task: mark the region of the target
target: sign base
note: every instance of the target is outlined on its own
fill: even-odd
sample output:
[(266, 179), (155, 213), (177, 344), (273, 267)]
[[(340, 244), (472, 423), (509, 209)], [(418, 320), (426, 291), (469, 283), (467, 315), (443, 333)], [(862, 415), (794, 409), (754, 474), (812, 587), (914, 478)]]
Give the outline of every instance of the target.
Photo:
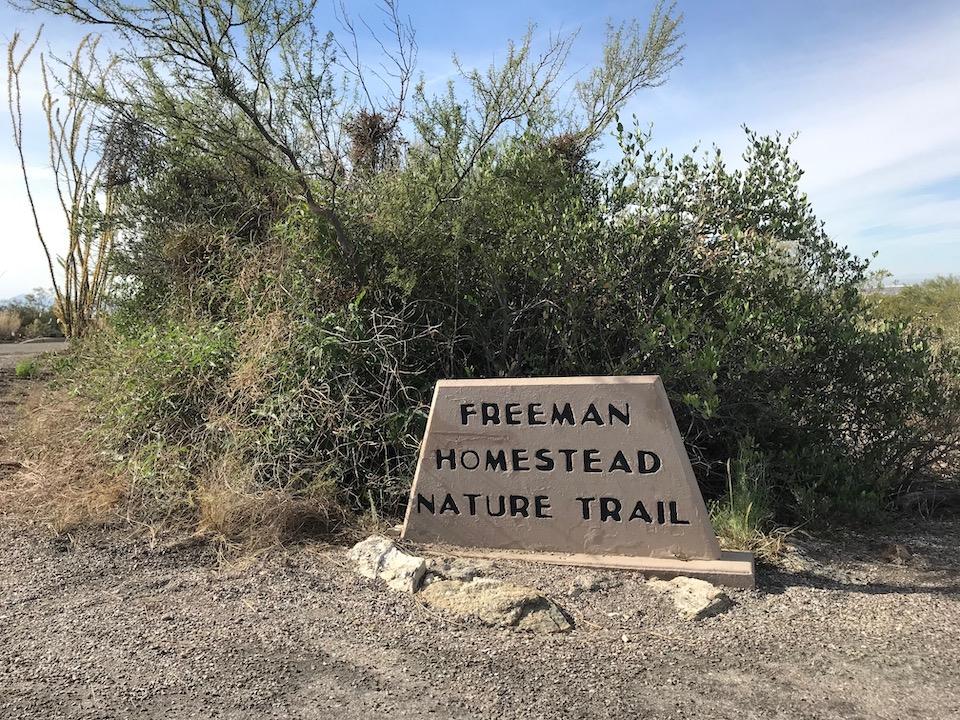
[(755, 566), (753, 553), (744, 551), (722, 551), (720, 560), (663, 558), (614, 555), (595, 555), (579, 553), (553, 553), (427, 545), (420, 548), (431, 554), (465, 557), (492, 560), (518, 561), (577, 566), (600, 569), (639, 571), (648, 577), (667, 580), (681, 576), (702, 579), (717, 585), (746, 589), (755, 588)]

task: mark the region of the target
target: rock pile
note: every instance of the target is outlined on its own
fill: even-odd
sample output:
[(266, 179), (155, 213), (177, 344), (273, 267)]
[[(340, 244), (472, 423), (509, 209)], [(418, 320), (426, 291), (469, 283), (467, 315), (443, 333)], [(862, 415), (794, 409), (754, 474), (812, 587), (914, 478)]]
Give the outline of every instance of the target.
[(419, 592), (419, 596), (426, 605), (440, 609), (462, 618), (475, 617), (489, 625), (516, 628), (533, 632), (552, 633), (570, 630), (574, 626), (560, 608), (549, 598), (533, 589), (479, 576), (491, 566), (488, 562), (469, 563), (461, 559), (427, 560), (401, 551), (390, 539), (380, 536), (372, 536), (352, 547), (349, 554), (357, 572), (364, 577), (383, 580), (391, 589), (410, 593)]
[[(570, 618), (555, 602), (535, 589), (483, 576), (492, 568), (491, 562), (456, 559), (425, 559), (400, 550), (391, 539), (381, 536), (372, 536), (353, 546), (349, 554), (357, 573), (367, 578), (383, 580), (392, 590), (417, 594), (424, 604), (461, 618), (476, 618), (490, 626), (509, 627), (540, 633), (566, 632), (574, 627)], [(733, 603), (727, 594), (709, 582), (687, 577), (678, 577), (668, 581), (652, 579), (644, 583), (647, 588), (667, 595), (684, 619), (700, 620), (726, 611)], [(575, 597), (584, 593), (609, 590), (620, 585), (618, 578), (600, 574), (583, 574), (574, 579), (569, 596)]]

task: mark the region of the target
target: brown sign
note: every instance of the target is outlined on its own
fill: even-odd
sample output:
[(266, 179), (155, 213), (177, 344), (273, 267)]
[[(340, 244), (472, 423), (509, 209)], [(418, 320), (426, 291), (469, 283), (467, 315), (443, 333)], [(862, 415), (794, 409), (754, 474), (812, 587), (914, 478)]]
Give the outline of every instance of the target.
[(413, 541), (439, 542), (477, 548), (517, 549), (579, 554), (712, 560), (721, 559), (721, 552), (660, 378), (655, 376), (473, 380), (445, 380), (437, 384), (406, 515), (402, 537)]

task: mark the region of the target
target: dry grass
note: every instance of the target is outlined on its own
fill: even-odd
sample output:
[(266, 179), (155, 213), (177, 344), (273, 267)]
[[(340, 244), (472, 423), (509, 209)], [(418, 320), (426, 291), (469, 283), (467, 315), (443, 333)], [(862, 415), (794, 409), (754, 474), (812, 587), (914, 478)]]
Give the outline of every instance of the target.
[(255, 316), (250, 321), (239, 338), (238, 345), (244, 349), (243, 356), (228, 381), (227, 390), (233, 398), (242, 403), (253, 403), (264, 400), (268, 393), (266, 370), (272, 365), (271, 358), (276, 354), (277, 348), (289, 346), (293, 323), (283, 310), (275, 310), (261, 317)]
[(329, 535), (343, 526), (347, 516), (333, 498), (332, 487), (329, 493), (313, 492), (307, 500), (283, 489), (269, 490), (255, 489), (254, 469), (249, 464), (227, 455), (210, 470), (200, 483), (197, 498), (199, 513), (198, 532), (212, 536), (222, 544), (248, 552), (279, 545), (297, 538), (313, 535)]
[(748, 533), (731, 533), (726, 526), (715, 527), (719, 537), (721, 548), (725, 550), (746, 550), (754, 553), (756, 557), (765, 560), (772, 560), (782, 555), (787, 548), (788, 539), (795, 530), (786, 528), (779, 528), (766, 532), (753, 530)]
[(224, 486), (207, 486), (201, 492), (199, 533), (211, 536), (220, 543), (248, 551), (278, 546), (297, 538), (313, 535), (329, 535), (346, 519), (335, 505), (298, 499), (287, 493), (278, 491), (243, 492)]
[(84, 403), (63, 393), (35, 385), (28, 393), (13, 427), (6, 430), (6, 441), (3, 455), (11, 457), (6, 472), (0, 478), (0, 504), (5, 514), (15, 514), (46, 525), (56, 534), (66, 533), (81, 525), (101, 525), (117, 522), (124, 493), (123, 482), (112, 470), (97, 446), (87, 435), (92, 422)]
[(8, 310), (0, 310), (0, 339), (10, 339), (15, 337), (21, 326), (22, 322), (20, 314), (16, 311), (7, 309)]
[(95, 422), (85, 402), (64, 392), (36, 385), (28, 392), (11, 427), (3, 427), (0, 461), (0, 506), (5, 514), (18, 516), (47, 526), (55, 534), (68, 533), (82, 526), (123, 525), (154, 540), (161, 535), (204, 537), (217, 541), (225, 558), (254, 553), (303, 537), (336, 532), (346, 524), (346, 515), (333, 499), (325, 500), (322, 493), (314, 493), (309, 501), (282, 490), (254, 490), (253, 470), (227, 455), (198, 479), (191, 509), (161, 517), (146, 513), (143, 498), (139, 497), (136, 473), (130, 468), (115, 467), (108, 454), (98, 448), (92, 428)]

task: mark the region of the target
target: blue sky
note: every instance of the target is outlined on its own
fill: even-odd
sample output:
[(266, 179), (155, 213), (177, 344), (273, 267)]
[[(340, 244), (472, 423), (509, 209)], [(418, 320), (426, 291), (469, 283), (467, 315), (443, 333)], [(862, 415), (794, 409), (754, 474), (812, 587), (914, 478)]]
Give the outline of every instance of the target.
[[(863, 257), (878, 252), (875, 265), (906, 281), (960, 271), (960, 3), (954, 1), (900, 2), (843, 0), (688, 2), (678, 3), (685, 16), (685, 60), (665, 86), (640, 94), (624, 112), (653, 125), (654, 143), (678, 153), (715, 143), (732, 159), (743, 151), (743, 123), (760, 132), (799, 132), (794, 154), (806, 172), (803, 184), (832, 237)], [(646, 16), (652, 4), (603, 0), (588, 2), (400, 2), (417, 30), (420, 68), (428, 82), (441, 83), (452, 71), (449, 54), (455, 50), (466, 64), (485, 65), (502, 55), (507, 39), (520, 36), (530, 21), (542, 32), (580, 30), (571, 67), (588, 67), (597, 60), (606, 21)], [(44, 261), (32, 233), (5, 112), (0, 123), (0, 207), (0, 298), (46, 284)], [(0, 10), (0, 33), (6, 41), (15, 29), (34, 31), (41, 19), (3, 6)], [(47, 41), (62, 53), (83, 33), (68, 23), (47, 21)], [(39, 187), (45, 222), (54, 236), (59, 231), (49, 188)], [(33, 144), (29, 162), (41, 174), (45, 159), (41, 145)], [(43, 139), (38, 113), (28, 119), (28, 131)], [(369, 3), (350, 3), (356, 13), (373, 15)], [(28, 88), (27, 102), (39, 102), (37, 83)], [(330, 15), (321, 1), (321, 15)]]

